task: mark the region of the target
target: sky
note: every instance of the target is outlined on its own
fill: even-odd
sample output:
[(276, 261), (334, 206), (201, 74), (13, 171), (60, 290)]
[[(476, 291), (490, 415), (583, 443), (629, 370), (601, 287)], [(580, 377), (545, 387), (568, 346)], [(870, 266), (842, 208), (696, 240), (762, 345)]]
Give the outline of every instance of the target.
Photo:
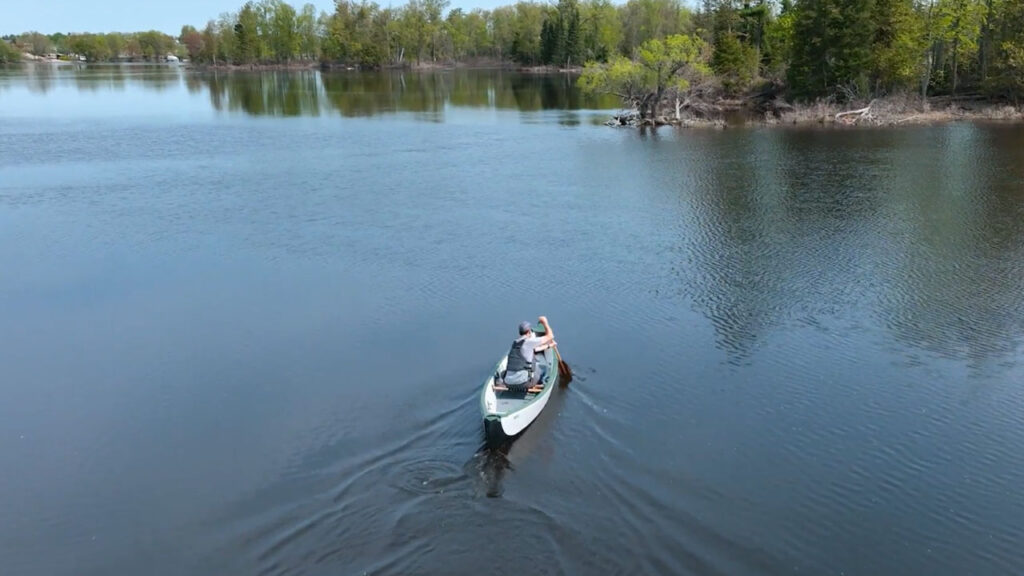
[[(156, 30), (177, 36), (185, 23), (201, 28), (208, 21), (223, 13), (237, 11), (246, 0), (101, 0), (97, 2), (84, 2), (80, 0), (0, 0), (0, 35), (15, 34), (30, 31), (37, 31), (47, 34), (58, 32), (129, 32)], [(451, 7), (474, 8), (488, 8), (511, 3), (513, 0), (451, 0)], [(333, 0), (311, 0), (318, 10), (333, 11)], [(308, 0), (287, 0), (298, 9)], [(391, 0), (392, 5), (403, 5), (406, 0)], [(388, 0), (377, 0), (378, 4), (385, 6), (389, 4)]]

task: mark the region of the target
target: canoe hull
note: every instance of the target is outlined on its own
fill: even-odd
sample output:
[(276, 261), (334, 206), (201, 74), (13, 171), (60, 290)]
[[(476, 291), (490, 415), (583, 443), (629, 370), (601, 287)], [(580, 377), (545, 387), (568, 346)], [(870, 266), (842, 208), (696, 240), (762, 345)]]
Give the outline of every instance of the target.
[[(489, 438), (514, 437), (522, 433), (540, 414), (546, 405), (558, 381), (558, 372), (553, 353), (549, 348), (542, 355), (538, 354), (538, 361), (543, 360), (547, 370), (542, 391), (534, 395), (528, 395), (521, 399), (509, 400), (498, 395), (508, 393), (496, 393), (493, 387), (493, 375), (485, 381), (481, 395), (481, 408), (484, 424), (485, 435)], [(507, 360), (503, 357), (496, 367), (495, 373), (502, 371)]]

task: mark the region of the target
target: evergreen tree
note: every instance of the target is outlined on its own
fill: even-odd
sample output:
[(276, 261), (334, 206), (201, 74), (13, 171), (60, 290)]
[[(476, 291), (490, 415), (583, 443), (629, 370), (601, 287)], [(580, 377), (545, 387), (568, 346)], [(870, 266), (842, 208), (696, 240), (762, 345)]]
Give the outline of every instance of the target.
[(869, 0), (799, 0), (794, 10), (795, 17), (793, 25), (792, 54), (788, 75), (790, 87), (794, 94), (802, 98), (831, 95), (847, 96), (852, 94), (865, 95), (868, 91), (868, 72), (871, 62), (871, 48), (874, 31), (871, 19), (873, 1)]
[(719, 75), (724, 90), (731, 95), (737, 94), (748, 88), (755, 78), (758, 70), (758, 54), (754, 47), (742, 43), (736, 35), (724, 31), (716, 35), (713, 56), (711, 62), (712, 69)]
[(566, 25), (565, 39), (563, 50), (566, 66), (571, 66), (581, 64), (582, 44), (580, 26), (580, 13), (574, 1), (572, 8), (568, 15), (568, 21)]
[(550, 64), (555, 63), (556, 57), (558, 50), (558, 42), (559, 38), (557, 16), (553, 15), (549, 13), (545, 18), (542, 26), (541, 37), (541, 61), (545, 64)]

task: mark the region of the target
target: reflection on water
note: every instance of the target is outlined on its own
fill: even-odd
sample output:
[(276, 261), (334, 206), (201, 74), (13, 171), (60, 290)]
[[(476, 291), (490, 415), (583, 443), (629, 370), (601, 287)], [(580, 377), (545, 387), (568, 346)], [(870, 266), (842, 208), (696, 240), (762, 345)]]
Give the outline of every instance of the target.
[[(832, 318), (850, 331), (864, 328), (857, 315), (870, 310), (901, 342), (947, 358), (1012, 359), (1021, 345), (1024, 292), (1020, 263), (1024, 257), (1024, 136), (1017, 127), (963, 125), (956, 128), (906, 132), (863, 131), (844, 133), (788, 130), (721, 133), (694, 132), (677, 141), (660, 142), (654, 133), (640, 137), (655, 142), (655, 162), (673, 172), (662, 180), (677, 183), (681, 221), (670, 223), (680, 234), (670, 241), (678, 258), (668, 291), (689, 297), (715, 327), (719, 345), (734, 364), (744, 364), (766, 335), (788, 326), (807, 326), (826, 332), (821, 318)], [(936, 147), (936, 137), (951, 140)]]
[(214, 110), (222, 111), (237, 111), (257, 116), (320, 116), (322, 93), (316, 72), (295, 72), (285, 73), (269, 72), (261, 74), (226, 74), (186, 75), (186, 84), (189, 91), (194, 93), (207, 92)]
[[(256, 72), (193, 71), (174, 66), (120, 65), (62, 65), (12, 67), (0, 72), (0, 82), (17, 75), (32, 92), (45, 94), (63, 82), (70, 82), (80, 92), (124, 90), (127, 85), (157, 91), (185, 88), (192, 95), (206, 93), (213, 108), (218, 111), (243, 113), (255, 116), (318, 116), (328, 113), (336, 113), (346, 117), (361, 117), (408, 111), (420, 120), (441, 121), (446, 106), (522, 111), (598, 109), (616, 108), (618, 101), (615, 97), (583, 97), (575, 86), (576, 76), (569, 74), (528, 74), (509, 71), (459, 69), (433, 72), (321, 72), (317, 70)], [(562, 118), (565, 124), (574, 125), (580, 123), (579, 116), (568, 114)]]
[(0, 68), (0, 87), (24, 85), (31, 93), (46, 94), (62, 84), (74, 86), (78, 91), (96, 93), (112, 90), (122, 91), (128, 86), (161, 92), (180, 86), (182, 79), (183, 70), (177, 67), (133, 64), (115, 65), (88, 65), (76, 63), (61, 62), (29, 65), (11, 65)]
[(197, 75), (189, 82), (207, 84), (213, 106), (218, 109), (240, 110), (253, 115), (318, 115), (326, 108), (347, 117), (358, 117), (409, 111), (422, 120), (441, 121), (446, 106), (527, 111), (552, 110), (574, 110), (582, 107), (611, 108), (616, 102), (607, 98), (583, 99), (574, 85), (575, 77), (568, 75), (535, 75), (507, 72), (457, 70), (437, 73), (384, 72), (377, 73), (319, 72), (220, 75), (214, 74)]
[(899, 196), (895, 187), (886, 190), (887, 207), (900, 230), (900, 241), (887, 277), (890, 281), (881, 299), (883, 320), (901, 339), (940, 356), (966, 359), (973, 370), (985, 371), (985, 367), (1014, 357), (1024, 335), (1024, 282), (1021, 275), (1021, 263), (1024, 259), (1024, 172), (1024, 142), (1018, 129), (996, 126), (947, 132), (940, 137), (946, 141), (934, 149), (932, 161), (926, 164), (904, 157), (903, 166), (918, 165), (899, 181)]

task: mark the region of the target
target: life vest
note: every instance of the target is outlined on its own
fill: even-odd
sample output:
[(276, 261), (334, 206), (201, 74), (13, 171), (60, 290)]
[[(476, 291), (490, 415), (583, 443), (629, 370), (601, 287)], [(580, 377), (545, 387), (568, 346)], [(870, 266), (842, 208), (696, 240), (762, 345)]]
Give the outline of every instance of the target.
[(532, 369), (532, 363), (526, 360), (522, 353), (522, 347), (526, 339), (519, 339), (514, 342), (508, 355), (505, 372), (510, 373)]

